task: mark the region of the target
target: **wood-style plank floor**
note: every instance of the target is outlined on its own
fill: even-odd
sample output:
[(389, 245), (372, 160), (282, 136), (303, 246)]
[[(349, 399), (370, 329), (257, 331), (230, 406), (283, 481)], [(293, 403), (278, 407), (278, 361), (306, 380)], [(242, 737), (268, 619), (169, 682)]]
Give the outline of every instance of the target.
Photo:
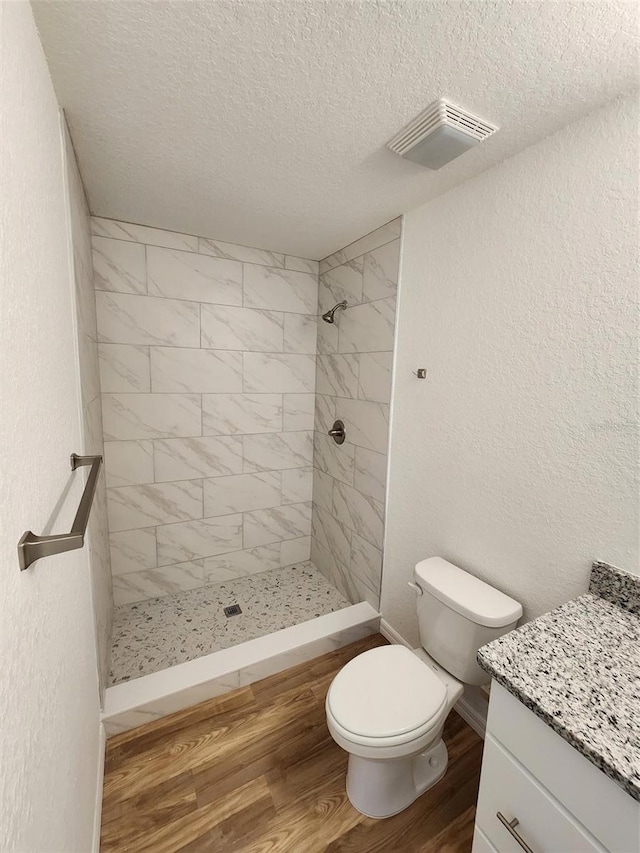
[(483, 741), (452, 711), (444, 728), (450, 763), (445, 777), (402, 814), (380, 821), (364, 817), (351, 807), (345, 792), (347, 754), (334, 743), (327, 730), (324, 706), (326, 692), (335, 673), (356, 654), (386, 642), (379, 634), (225, 695), (108, 740), (102, 818), (102, 853), (152, 851), (156, 853), (387, 853), (469, 853), (471, 844)]

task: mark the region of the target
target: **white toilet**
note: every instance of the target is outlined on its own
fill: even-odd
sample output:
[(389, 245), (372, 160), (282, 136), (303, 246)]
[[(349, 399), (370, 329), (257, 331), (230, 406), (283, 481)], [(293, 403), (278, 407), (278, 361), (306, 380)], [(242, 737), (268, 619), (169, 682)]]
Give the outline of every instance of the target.
[(366, 816), (377, 818), (389, 817), (405, 809), (444, 775), (449, 758), (441, 734), (448, 714), (463, 692), (463, 684), (480, 685), (490, 680), (476, 662), (477, 649), (513, 629), (522, 614), (521, 604), (442, 558), (433, 557), (416, 564), (414, 575), (420, 637), (422, 648), (412, 651), (403, 646), (395, 645), (376, 648), (359, 655), (343, 667), (331, 684), (326, 701), (327, 724), (333, 739), (350, 754), (346, 784), (348, 797), (355, 808)]

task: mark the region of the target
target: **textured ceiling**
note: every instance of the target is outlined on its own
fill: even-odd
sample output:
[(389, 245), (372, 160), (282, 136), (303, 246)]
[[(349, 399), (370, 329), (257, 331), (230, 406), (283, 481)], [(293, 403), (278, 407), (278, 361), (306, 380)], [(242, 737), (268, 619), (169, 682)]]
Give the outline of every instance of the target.
[[(93, 213), (100, 215), (318, 258), (480, 172), (637, 85), (638, 5), (634, 2), (530, 0), (471, 0), (216, 0), (200, 2), (50, 0), (32, 3), (59, 100), (66, 111)], [(502, 126), (499, 134), (436, 173), (428, 171), (385, 150), (385, 142), (430, 102), (442, 95)]]

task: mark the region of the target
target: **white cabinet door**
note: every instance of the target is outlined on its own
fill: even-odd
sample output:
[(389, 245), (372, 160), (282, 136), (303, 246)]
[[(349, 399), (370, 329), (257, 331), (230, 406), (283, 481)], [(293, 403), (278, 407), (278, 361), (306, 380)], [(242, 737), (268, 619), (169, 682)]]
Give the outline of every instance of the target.
[[(513, 758), (491, 735), (487, 735), (485, 742), (480, 789), (475, 824), (499, 853), (522, 853), (524, 848), (517, 836), (536, 853), (602, 853), (605, 849), (528, 773)], [(519, 821), (511, 832), (500, 819), (500, 814), (506, 822)]]
[(539, 783), (569, 811), (605, 848), (613, 853), (640, 853), (640, 804), (501, 686), (494, 681), (491, 690), (491, 701), (488, 722), (488, 732), (533, 775)]
[(498, 853), (495, 848), (488, 840), (482, 831), (476, 826), (474, 833), (473, 840), (472, 853)]

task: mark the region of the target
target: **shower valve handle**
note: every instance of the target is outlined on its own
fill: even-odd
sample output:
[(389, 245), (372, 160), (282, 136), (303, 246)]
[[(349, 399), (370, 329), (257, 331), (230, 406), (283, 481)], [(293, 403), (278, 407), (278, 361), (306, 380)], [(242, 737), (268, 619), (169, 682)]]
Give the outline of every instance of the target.
[(336, 443), (340, 445), (340, 444), (344, 443), (346, 436), (344, 424), (342, 420), (336, 420), (334, 423), (332, 428), (328, 431), (328, 435), (332, 437)]

